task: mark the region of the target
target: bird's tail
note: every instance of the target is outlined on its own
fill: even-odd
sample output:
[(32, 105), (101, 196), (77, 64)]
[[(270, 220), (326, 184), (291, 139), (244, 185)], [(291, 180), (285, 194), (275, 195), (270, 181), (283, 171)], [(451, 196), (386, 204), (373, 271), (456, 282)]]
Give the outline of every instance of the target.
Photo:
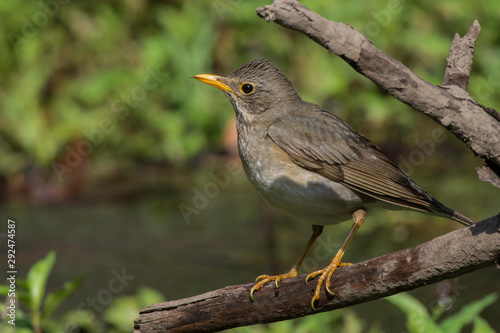
[(455, 211), (452, 211), (451, 215), (450, 215), (452, 219), (466, 226), (472, 225), (476, 223), (467, 217)]
[(436, 212), (439, 214), (443, 214), (449, 218), (450, 218), (460, 223), (465, 226), (467, 226), (475, 224), (476, 223), (464, 215), (461, 214), (445, 206), (435, 199), (429, 195), (430, 199), (430, 211)]

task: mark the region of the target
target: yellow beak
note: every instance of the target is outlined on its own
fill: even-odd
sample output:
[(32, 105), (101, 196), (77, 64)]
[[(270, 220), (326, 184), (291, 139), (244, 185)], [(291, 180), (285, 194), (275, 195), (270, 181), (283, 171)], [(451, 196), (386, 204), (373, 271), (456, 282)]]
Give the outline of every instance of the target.
[(192, 77), (202, 82), (213, 86), (222, 90), (234, 93), (234, 92), (230, 87), (223, 83), (224, 77), (214, 75), (206, 74), (199, 74)]

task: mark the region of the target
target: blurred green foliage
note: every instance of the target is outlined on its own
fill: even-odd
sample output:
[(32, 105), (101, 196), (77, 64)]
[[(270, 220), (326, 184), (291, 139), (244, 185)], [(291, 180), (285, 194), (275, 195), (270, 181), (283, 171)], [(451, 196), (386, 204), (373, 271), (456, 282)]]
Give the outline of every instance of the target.
[[(304, 98), (331, 109), (376, 142), (394, 141), (409, 142), (405, 135), (410, 130), (418, 131), (417, 114), (383, 92), (337, 57), (330, 57), (324, 49), (300, 34), (266, 22), (256, 16), (255, 8), (270, 1), (211, 0), (207, 1), (96, 1), (74, 2), (45, 0), (25, 2), (8, 1), (0, 3), (0, 33), (2, 46), (0, 50), (0, 176), (14, 175), (34, 167), (54, 177), (54, 161), (67, 165), (72, 151), (96, 163), (103, 161), (119, 164), (154, 163), (180, 165), (204, 151), (220, 149), (224, 125), (233, 117), (232, 109), (220, 92), (188, 79), (195, 74), (209, 72), (225, 75), (241, 64), (256, 58), (268, 58), (279, 66), (293, 81)], [(494, 107), (500, 104), (500, 95), (496, 93), (500, 80), (500, 63), (497, 58), (500, 42), (499, 2), (495, 0), (477, 2), (448, 0), (434, 1), (377, 0), (369, 1), (303, 1), (309, 7), (329, 19), (348, 23), (366, 35), (377, 45), (432, 83), (439, 84), (444, 72), (448, 50), (455, 31), (463, 35), (476, 18), (482, 24), (469, 91), (483, 104)]]
[[(73, 281), (66, 282), (63, 287), (56, 291), (51, 293), (47, 293), (46, 287), (49, 276), (53, 268), (56, 258), (55, 252), (51, 251), (45, 258), (40, 260), (33, 265), (29, 271), (25, 280), (19, 279), (16, 282), (16, 288), (12, 292), (9, 285), (0, 285), (0, 295), (4, 296), (9, 302), (6, 301), (1, 307), (1, 313), (7, 313), (7, 304), (11, 305), (11, 300), (15, 300), (14, 307), (14, 314), (15, 318), (5, 317), (5, 319), (13, 319), (14, 326), (6, 320), (2, 321), (4, 331), (9, 332), (13, 331), (20, 332), (43, 332), (47, 331), (54, 332), (57, 325), (52, 317), (54, 310), (77, 289), (79, 288), (83, 280), (82, 276)], [(19, 302), (27, 306), (29, 310), (29, 314), (24, 314), (21, 309)], [(15, 295), (13, 298), (11, 294)]]
[(311, 316), (268, 324), (255, 325), (251, 326), (235, 328), (227, 331), (233, 333), (284, 333), (288, 332), (301, 333), (326, 332), (351, 333), (358, 333), (362, 332), (371, 333), (384, 333), (378, 322), (369, 328), (360, 317), (354, 311), (347, 309), (339, 309), (332, 311), (318, 314)]
[[(0, 323), (1, 331), (7, 333), (15, 332), (22, 333), (34, 333), (49, 332), (53, 333), (66, 332), (96, 332), (117, 333), (130, 332), (133, 321), (138, 315), (140, 309), (152, 304), (164, 301), (164, 296), (156, 290), (142, 286), (134, 296), (126, 295), (117, 296), (103, 314), (102, 318), (107, 326), (105, 330), (101, 321), (101, 316), (96, 320), (96, 314), (88, 309), (71, 309), (65, 308), (63, 314), (56, 319), (52, 315), (55, 309), (81, 286), (84, 277), (80, 277), (75, 280), (66, 282), (58, 291), (47, 293), (47, 281), (55, 264), (56, 254), (52, 250), (47, 256), (34, 264), (30, 269), (25, 280), (20, 279), (16, 280), (16, 291), (9, 291), (10, 285), (0, 285), (0, 295), (6, 298), (6, 302), (0, 303), (0, 313), (8, 314), (7, 306), (11, 299), (15, 300), (14, 318), (4, 315)], [(24, 314), (18, 302), (28, 307), (28, 312)], [(14, 297), (9, 296), (14, 293)]]
[(410, 333), (461, 333), (467, 325), (473, 324), (473, 333), (493, 333), (496, 331), (483, 319), (479, 315), (485, 308), (495, 303), (498, 298), (496, 293), (490, 294), (481, 299), (466, 305), (459, 312), (447, 317), (439, 323), (437, 321), (446, 308), (446, 306), (437, 303), (431, 315), (425, 306), (415, 298), (406, 293), (400, 293), (385, 299), (396, 306), (407, 315), (407, 327)]
[[(400, 309), (406, 316), (407, 328), (410, 333), (457, 333), (462, 332), (465, 326), (473, 324), (473, 333), (494, 333), (494, 329), (483, 319), (479, 315), (482, 310), (496, 302), (498, 296), (494, 293), (463, 307), (460, 312), (447, 317), (438, 324), (437, 321), (445, 309), (442, 305), (437, 304), (431, 316), (424, 305), (408, 293), (401, 293), (385, 298), (386, 300)], [(355, 333), (359, 332), (378, 333), (386, 332), (379, 323), (367, 328), (363, 320), (353, 311), (349, 309), (340, 309), (323, 313), (312, 316), (265, 325), (258, 325), (233, 329), (231, 332), (238, 333), (260, 333), (265, 332), (270, 333), (293, 332), (297, 333), (320, 332), (327, 332)]]

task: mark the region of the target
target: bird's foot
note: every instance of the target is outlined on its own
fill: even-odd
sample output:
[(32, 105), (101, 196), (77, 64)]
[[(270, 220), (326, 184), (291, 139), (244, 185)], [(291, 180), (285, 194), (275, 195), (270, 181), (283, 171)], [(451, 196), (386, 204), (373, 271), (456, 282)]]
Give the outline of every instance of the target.
[(314, 295), (311, 301), (311, 305), (314, 310), (316, 310), (314, 304), (316, 300), (319, 300), (321, 291), (321, 287), (326, 278), (325, 287), (328, 293), (333, 296), (334, 294), (330, 288), (331, 282), (331, 278), (337, 267), (340, 267), (352, 265), (352, 263), (341, 263), (339, 257), (335, 256), (331, 263), (326, 267), (322, 269), (313, 272), (309, 274), (306, 278), (306, 283), (311, 279), (319, 275), (321, 275), (318, 281)]
[(275, 281), (275, 285), (277, 289), (279, 287), (278, 284), (283, 279), (297, 276), (297, 270), (296, 268), (292, 268), (288, 273), (272, 276), (268, 275), (261, 275), (257, 277), (255, 285), (252, 288), (250, 292), (251, 299), (253, 302), (254, 298), (253, 293), (258, 290), (265, 284), (272, 281)]

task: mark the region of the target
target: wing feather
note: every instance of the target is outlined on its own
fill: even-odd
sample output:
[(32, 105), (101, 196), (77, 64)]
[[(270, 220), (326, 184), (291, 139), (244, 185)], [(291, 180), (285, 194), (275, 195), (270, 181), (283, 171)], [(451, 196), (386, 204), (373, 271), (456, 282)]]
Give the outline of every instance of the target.
[(317, 106), (320, 112), (315, 113), (316, 117), (306, 116), (299, 116), (292, 114), (279, 118), (268, 128), (268, 135), (276, 144), (288, 154), (296, 164), (327, 177), (363, 194), (397, 205), (424, 211), (443, 211), (444, 206), (436, 200), (415, 183), (400, 169), (395, 162), (382, 152), (371, 142), (353, 129), (339, 118)]

